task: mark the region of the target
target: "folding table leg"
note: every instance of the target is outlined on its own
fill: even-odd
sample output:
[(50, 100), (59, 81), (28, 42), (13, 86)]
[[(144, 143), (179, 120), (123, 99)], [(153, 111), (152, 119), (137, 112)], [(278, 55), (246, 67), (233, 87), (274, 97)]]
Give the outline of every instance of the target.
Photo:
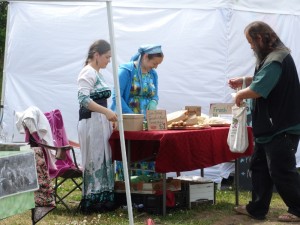
[(234, 179), (235, 187), (235, 191), (236, 205), (239, 205), (239, 170), (238, 159), (235, 159), (235, 172)]
[[(129, 179), (131, 175), (131, 142), (129, 139), (127, 142), (127, 159), (128, 169)], [(130, 182), (130, 179), (129, 180)]]

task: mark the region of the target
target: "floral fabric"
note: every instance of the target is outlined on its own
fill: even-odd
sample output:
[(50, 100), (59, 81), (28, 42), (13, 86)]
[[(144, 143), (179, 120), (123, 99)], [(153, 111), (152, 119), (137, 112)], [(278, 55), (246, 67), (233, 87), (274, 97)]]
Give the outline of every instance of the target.
[(129, 104), (128, 104), (134, 113), (139, 114), (144, 114), (145, 118), (146, 117), (147, 107), (149, 103), (155, 95), (156, 91), (156, 89), (154, 83), (153, 75), (150, 73), (146, 73), (141, 75), (143, 86), (143, 90), (141, 90), (141, 83), (138, 76), (136, 72), (135, 72), (132, 83), (131, 89), (130, 91)]
[(44, 156), (43, 150), (39, 147), (33, 147), (32, 149), (34, 150), (35, 154), (37, 172), (38, 178), (39, 188), (38, 190), (34, 192), (35, 198), (35, 202), (36, 206), (55, 206), (54, 195), (54, 190), (53, 190), (50, 178)]

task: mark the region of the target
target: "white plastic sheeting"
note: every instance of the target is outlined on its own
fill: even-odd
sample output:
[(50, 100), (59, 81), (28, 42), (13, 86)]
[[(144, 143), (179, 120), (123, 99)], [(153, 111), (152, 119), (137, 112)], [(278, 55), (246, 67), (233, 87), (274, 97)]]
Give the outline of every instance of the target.
[[(157, 68), (159, 79), (159, 108), (172, 112), (181, 109), (186, 105), (198, 105), (202, 107), (202, 112), (208, 114), (209, 104), (219, 102), (230, 102), (232, 90), (227, 86), (227, 81), (230, 77), (249, 75), (253, 75), (255, 59), (243, 32), (246, 25), (255, 20), (262, 20), (270, 24), (279, 35), (284, 43), (291, 48), (293, 56), (299, 71), (300, 67), (300, 43), (295, 40), (300, 40), (300, 3), (296, 0), (285, 2), (267, 0), (263, 1), (216, 0), (212, 1), (196, 0), (173, 1), (161, 0), (142, 1), (138, 0), (117, 0), (112, 2), (114, 27), (117, 53), (117, 64), (127, 62), (136, 51), (141, 44), (157, 43), (162, 45), (165, 56), (163, 63)], [(46, 112), (57, 108), (61, 110), (69, 138), (77, 141), (78, 104), (77, 99), (77, 75), (83, 66), (90, 44), (97, 39), (103, 38), (109, 40), (109, 34), (106, 13), (105, 3), (33, 3), (11, 2), (8, 26), (5, 66), (4, 116), (3, 120), (8, 139), (14, 136), (14, 140), (22, 139), (13, 127), (14, 120), (13, 116), (15, 111), (24, 111), (27, 107), (34, 105)], [(113, 78), (111, 64), (103, 71), (104, 77), (113, 89)]]

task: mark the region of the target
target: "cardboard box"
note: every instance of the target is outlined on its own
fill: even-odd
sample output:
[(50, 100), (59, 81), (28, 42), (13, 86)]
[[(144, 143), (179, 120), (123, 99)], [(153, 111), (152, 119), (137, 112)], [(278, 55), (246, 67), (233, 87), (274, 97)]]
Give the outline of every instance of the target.
[[(138, 182), (140, 183), (130, 183), (130, 187), (131, 191), (141, 191), (143, 188), (143, 182)], [(115, 181), (115, 184), (114, 189), (117, 191), (125, 191), (125, 182), (123, 181)]]
[[(163, 189), (163, 182), (162, 180), (158, 182), (147, 183), (143, 183), (143, 191), (145, 191), (150, 190), (155, 192), (156, 191), (162, 191)], [(166, 189), (172, 191), (177, 191), (181, 190), (181, 180), (175, 179), (167, 179), (166, 182)]]
[[(163, 198), (162, 194), (155, 194), (135, 193), (131, 193), (131, 198), (133, 206), (134, 205), (142, 205), (142, 206), (141, 210), (146, 212), (150, 214), (162, 215), (163, 213)], [(182, 191), (176, 191), (172, 193), (174, 193), (175, 201), (175, 206), (167, 206), (166, 208), (167, 212), (170, 210), (188, 208), (188, 195), (186, 192)], [(115, 195), (115, 199), (117, 203), (121, 206), (123, 205), (127, 205), (126, 195), (125, 192), (121, 193), (116, 192)]]
[(139, 131), (143, 130), (143, 125), (144, 115), (142, 114), (123, 114), (123, 121), (124, 131)]
[[(143, 182), (135, 183), (131, 183), (131, 188), (130, 188), (132, 193), (155, 194), (158, 191), (162, 191), (163, 189), (163, 180), (156, 182), (151, 182), (147, 183)], [(180, 191), (181, 189), (181, 180), (175, 179), (167, 179), (166, 182), (166, 189), (172, 191)], [(115, 191), (118, 192), (125, 192), (125, 182), (121, 181), (115, 181)]]
[(202, 200), (210, 200), (214, 202), (214, 186), (213, 182), (209, 183), (190, 183), (190, 202), (192, 202)]
[(196, 205), (204, 203), (210, 203), (215, 204), (215, 186), (214, 182), (204, 182), (186, 181), (182, 181), (183, 190), (185, 190), (188, 192), (189, 198), (188, 196), (189, 202), (189, 208), (190, 208), (194, 205)]

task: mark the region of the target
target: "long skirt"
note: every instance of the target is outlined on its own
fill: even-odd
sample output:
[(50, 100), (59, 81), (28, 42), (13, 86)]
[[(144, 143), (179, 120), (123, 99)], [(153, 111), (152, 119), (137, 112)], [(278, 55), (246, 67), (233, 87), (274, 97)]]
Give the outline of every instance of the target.
[(78, 131), (80, 147), (82, 156), (83, 176), (83, 185), (82, 198), (87, 206), (99, 203), (111, 202), (114, 201), (114, 169), (112, 159), (111, 148), (108, 141), (111, 135), (113, 129), (111, 124), (102, 113), (91, 112), (91, 118), (80, 120), (78, 124)]

